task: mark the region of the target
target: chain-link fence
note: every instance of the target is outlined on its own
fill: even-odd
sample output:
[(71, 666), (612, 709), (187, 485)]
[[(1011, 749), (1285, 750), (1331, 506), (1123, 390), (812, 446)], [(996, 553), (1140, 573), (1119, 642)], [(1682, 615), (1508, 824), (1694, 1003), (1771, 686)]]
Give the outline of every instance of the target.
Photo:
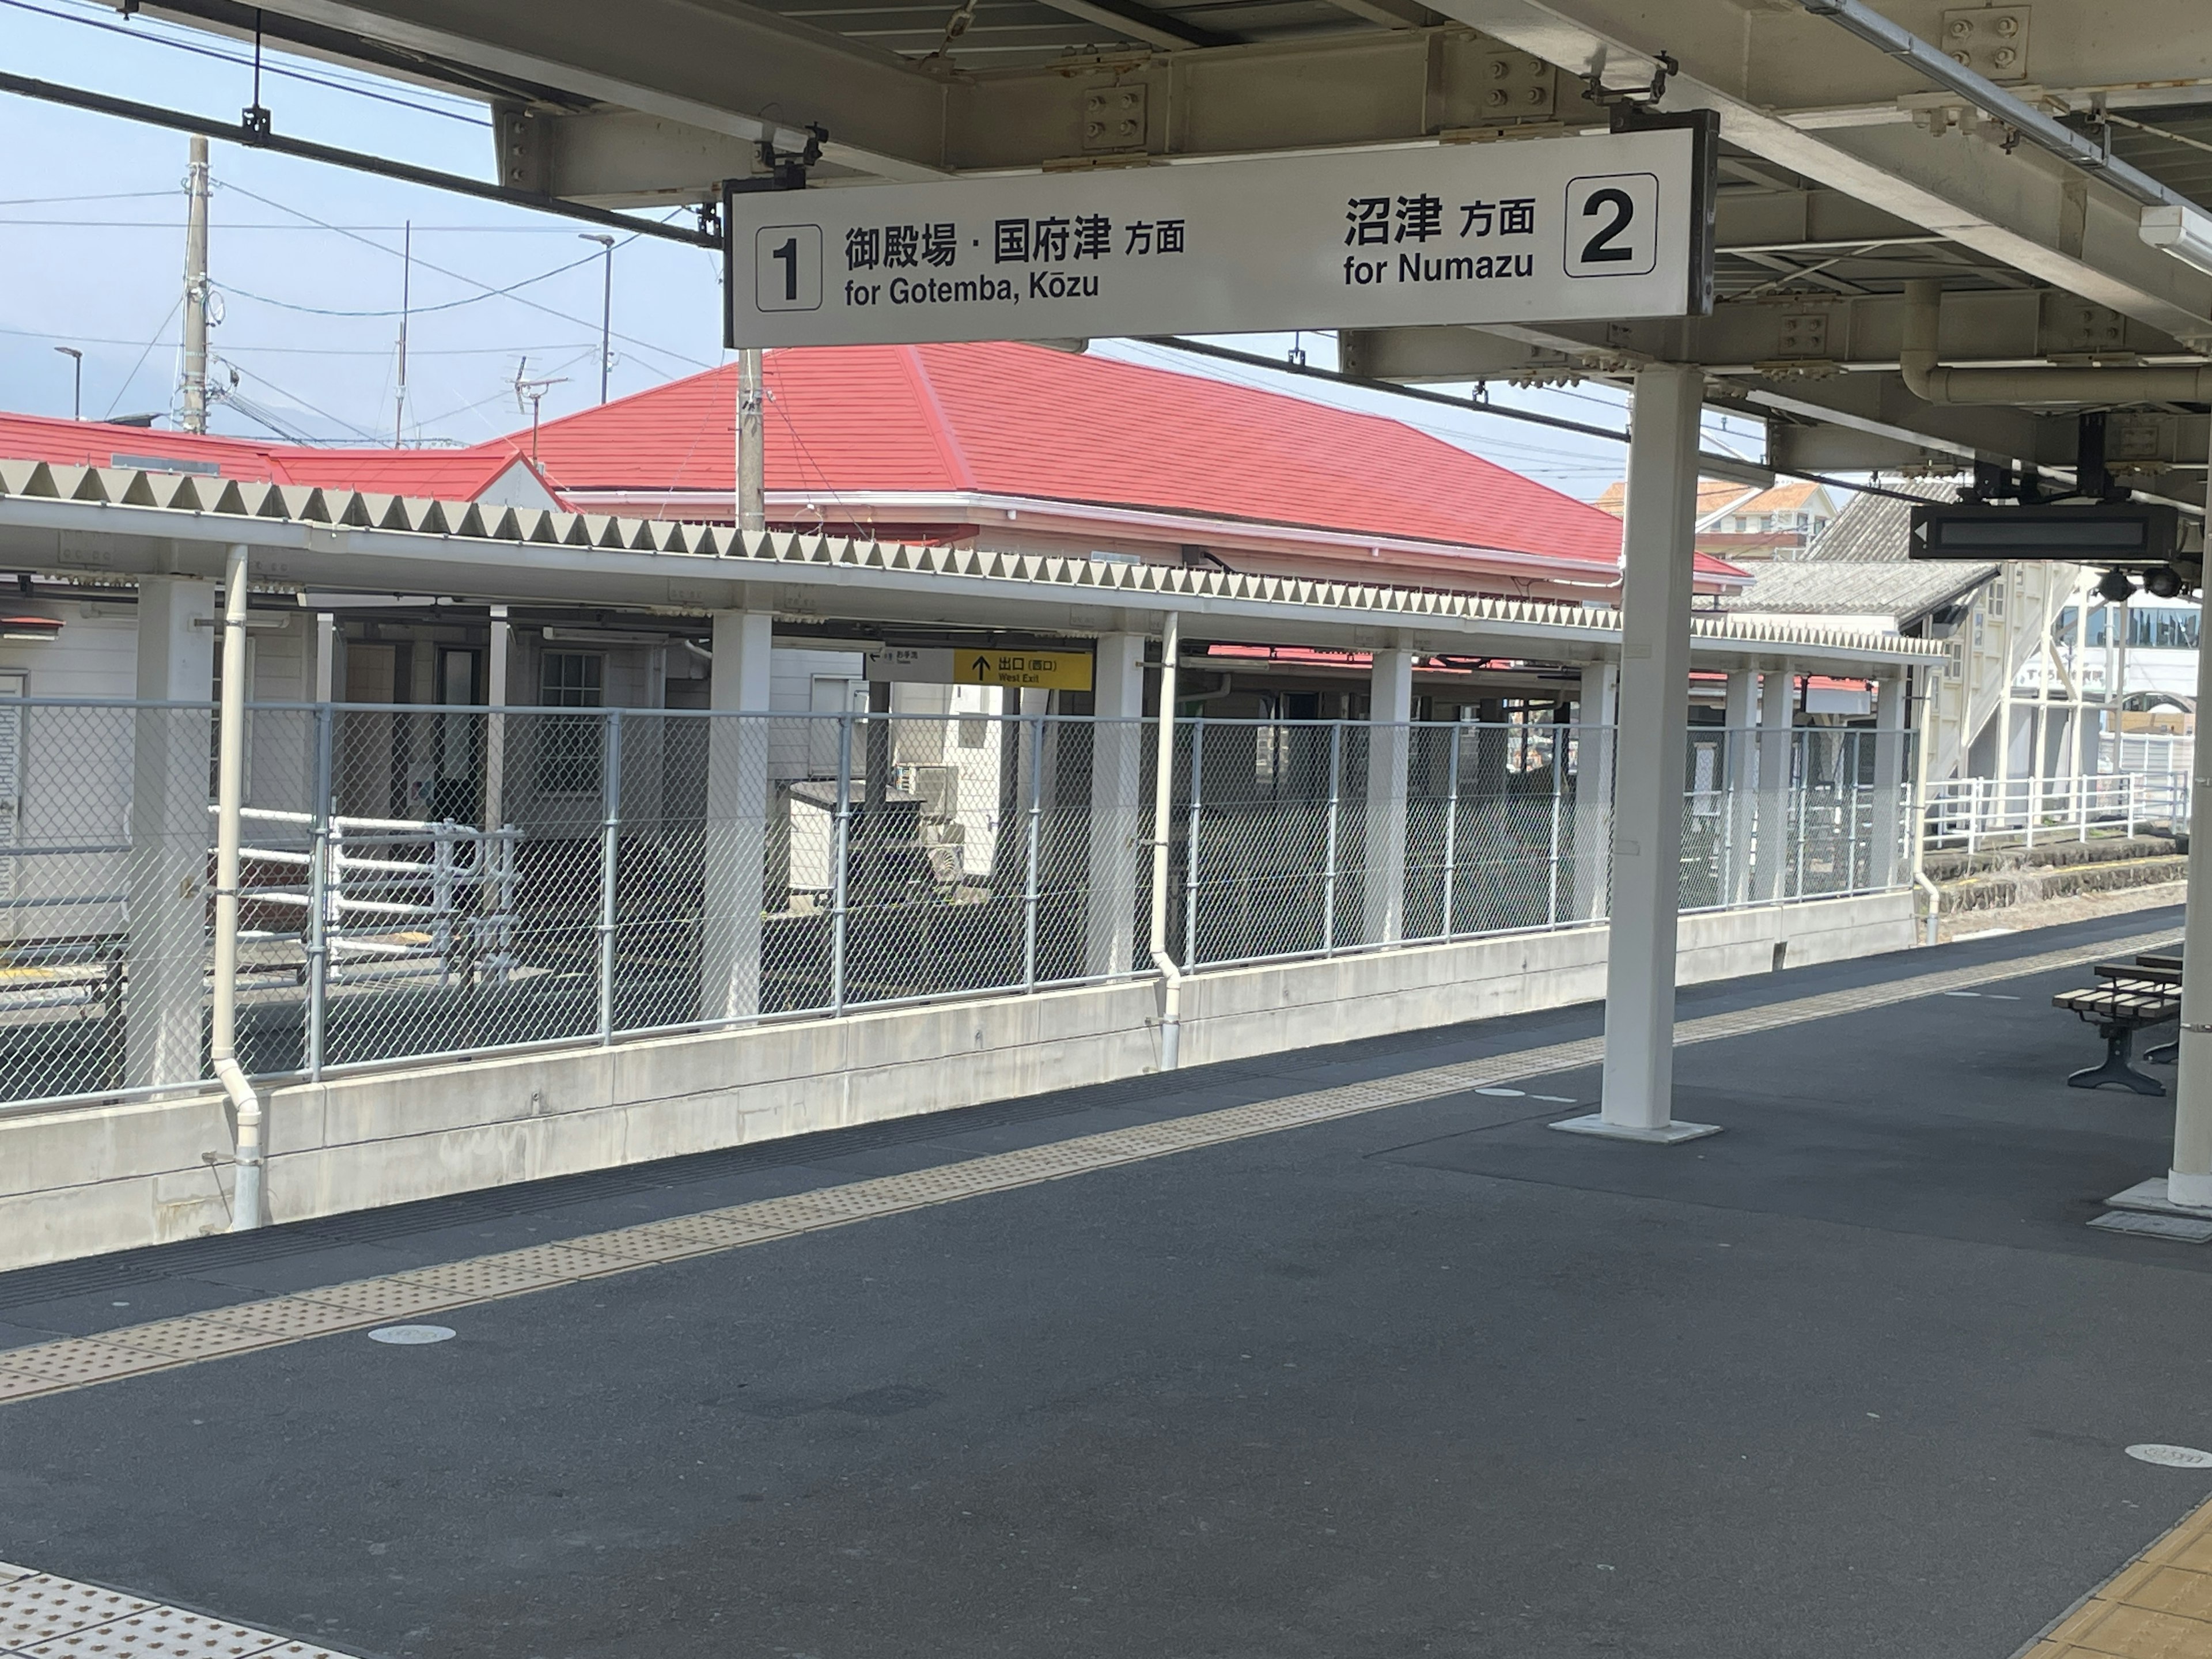
[(1911, 753), (1907, 733), (1859, 728), (1799, 726), (1773, 729), (1693, 727), (1689, 735), (1681, 858), (1680, 904), (1685, 911), (1885, 890), (1911, 880), (1912, 817), (1903, 774)]
[[(239, 1028), (242, 1062), (257, 1076), (314, 1076), (366, 1064), (574, 1042), (1151, 974), (1156, 725), (1036, 714), (721, 714), (692, 711), (270, 705), (249, 710), (242, 827)], [(1607, 914), (1613, 743), (1608, 729), (1532, 722), (1448, 725), (1192, 719), (1177, 721), (1166, 835), (1165, 951), (1186, 969), (1571, 925)], [(0, 1097), (15, 1103), (190, 1085), (205, 1075), (214, 718), (206, 706), (0, 702)], [(1687, 760), (1680, 898), (1688, 909), (1877, 890), (1909, 880), (1899, 733), (1693, 730)]]

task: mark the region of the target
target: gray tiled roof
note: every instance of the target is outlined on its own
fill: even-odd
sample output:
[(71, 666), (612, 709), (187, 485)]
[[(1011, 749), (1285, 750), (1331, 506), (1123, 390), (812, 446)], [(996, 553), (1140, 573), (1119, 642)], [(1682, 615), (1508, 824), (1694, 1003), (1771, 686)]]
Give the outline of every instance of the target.
[[(1809, 559), (1822, 562), (1899, 564), (1905, 562), (1911, 502), (1881, 495), (1858, 494), (1847, 501), (1808, 555)], [(1955, 500), (1958, 486), (1948, 481), (1884, 480), (1885, 487), (1921, 495), (1929, 501)]]
[(1723, 597), (1723, 610), (1772, 614), (1886, 616), (1901, 629), (1979, 586), (1995, 574), (1995, 565), (1834, 561), (1820, 558), (1774, 562), (1756, 567), (1756, 579), (1749, 588)]

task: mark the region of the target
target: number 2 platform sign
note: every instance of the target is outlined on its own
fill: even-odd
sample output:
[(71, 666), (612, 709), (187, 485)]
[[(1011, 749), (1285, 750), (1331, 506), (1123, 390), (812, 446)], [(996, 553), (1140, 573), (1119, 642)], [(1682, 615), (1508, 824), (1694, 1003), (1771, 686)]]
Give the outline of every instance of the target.
[(1609, 135), (765, 193), (726, 195), (728, 343), (742, 347), (1109, 337), (1428, 325), (1516, 324), (1700, 314), (1711, 307), (1711, 125), (1688, 125)]

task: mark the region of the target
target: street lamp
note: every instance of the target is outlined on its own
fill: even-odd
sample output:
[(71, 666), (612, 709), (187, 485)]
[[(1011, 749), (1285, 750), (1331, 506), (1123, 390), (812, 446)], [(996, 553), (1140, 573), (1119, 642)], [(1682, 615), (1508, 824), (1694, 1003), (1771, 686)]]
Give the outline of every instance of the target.
[(604, 279), (599, 401), (602, 404), (607, 400), (609, 383), (611, 290), (611, 256), (616, 240), (611, 234), (580, 233), (580, 239), (599, 244), (603, 250)]
[(57, 352), (70, 356), (73, 361), (74, 383), (73, 404), (73, 419), (82, 420), (82, 354), (80, 349), (67, 345), (58, 345), (53, 348)]

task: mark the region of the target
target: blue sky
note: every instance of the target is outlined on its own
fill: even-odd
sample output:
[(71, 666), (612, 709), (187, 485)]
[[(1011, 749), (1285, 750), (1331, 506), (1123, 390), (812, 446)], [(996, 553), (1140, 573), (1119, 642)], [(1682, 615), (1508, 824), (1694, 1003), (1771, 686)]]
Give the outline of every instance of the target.
[[(239, 404), (217, 405), (215, 430), (271, 436), (247, 404), (289, 433), (320, 441), (393, 441), (403, 224), (413, 223), (406, 405), (398, 426), (407, 442), (471, 442), (527, 424), (514, 386), (519, 374), (553, 380), (542, 405), (548, 418), (597, 401), (602, 265), (587, 226), (215, 141), (210, 264), (222, 318), (211, 336), (220, 384), (237, 372)], [(70, 412), (71, 364), (56, 345), (82, 350), (84, 413), (94, 417), (173, 410), (178, 378), (186, 137), (22, 98), (0, 95), (0, 151), (17, 159), (0, 191), (0, 408), (63, 416)], [(78, 0), (0, 0), (0, 34), (15, 72), (229, 120), (252, 99), (249, 46)], [(265, 55), (262, 98), (280, 132), (481, 178), (492, 176), (489, 123), (482, 106), (274, 53)], [(611, 392), (620, 396), (721, 362), (719, 258), (705, 251), (641, 237), (615, 249)], [(1621, 471), (1621, 447), (1500, 419), (1202, 362), (1133, 342), (1098, 342), (1093, 349), (1389, 414), (1570, 493), (1593, 496)], [(1617, 429), (1626, 418), (1620, 394), (1591, 386), (1522, 393), (1497, 387), (1494, 398)], [(1708, 441), (1754, 456), (1762, 440), (1753, 422), (1712, 421)], [(1291, 346), (1287, 336), (1251, 336), (1224, 343), (1274, 356)], [(1301, 342), (1316, 366), (1333, 365), (1334, 341), (1310, 334)]]

